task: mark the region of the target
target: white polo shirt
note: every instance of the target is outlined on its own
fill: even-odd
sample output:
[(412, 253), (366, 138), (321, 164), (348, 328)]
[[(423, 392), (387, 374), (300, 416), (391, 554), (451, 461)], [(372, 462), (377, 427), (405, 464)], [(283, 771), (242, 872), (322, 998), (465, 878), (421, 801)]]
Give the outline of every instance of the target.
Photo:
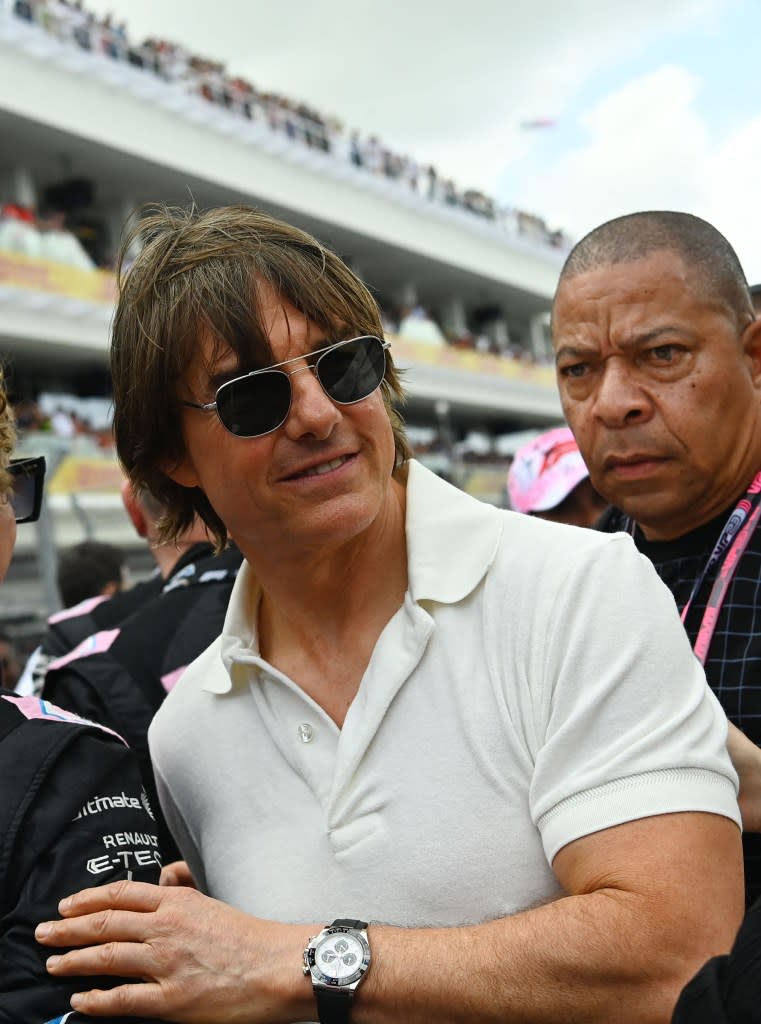
[(150, 739), (162, 807), (196, 878), (208, 893), (253, 914), (283, 921), (329, 921), (340, 915), (409, 926), (457, 925), (501, 917), (554, 897), (561, 891), (550, 865), (557, 851), (576, 838), (640, 817), (678, 811), (707, 811), (740, 821), (736, 800), (737, 780), (725, 750), (727, 722), (690, 649), (670, 594), (628, 537), (565, 527), (493, 508), (449, 486), (413, 460), (407, 486), (408, 589), (403, 605), (384, 628), (341, 730), (300, 687), (258, 656), (255, 628), (259, 589), (247, 565), (236, 580), (222, 636), (194, 662), (164, 703), (151, 728)]

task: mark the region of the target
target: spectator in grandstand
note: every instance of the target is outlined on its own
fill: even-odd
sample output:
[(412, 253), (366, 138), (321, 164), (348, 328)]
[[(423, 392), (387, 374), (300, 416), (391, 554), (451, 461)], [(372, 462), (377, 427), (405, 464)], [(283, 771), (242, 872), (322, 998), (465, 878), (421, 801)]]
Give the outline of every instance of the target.
[[(349, 160), (356, 166), (404, 183), (413, 191), (417, 191), (420, 173), (416, 162), (389, 149), (374, 135), (362, 140), (356, 131), (348, 140), (338, 138), (344, 132), (336, 118), (324, 116), (309, 105), (270, 93), (260, 93), (243, 79), (228, 74), (224, 64), (202, 56), (190, 54), (177, 44), (162, 39), (148, 38), (140, 46), (130, 43), (124, 25), (113, 27), (109, 18), (99, 21), (79, 3), (70, 3), (65, 0), (38, 0), (38, 4), (18, 3), (14, 9), (19, 19), (35, 21), (66, 43), (75, 43), (83, 49), (126, 60), (134, 66), (149, 70), (167, 81), (197, 93), (208, 101), (252, 120), (263, 111), (271, 129), (283, 132), (296, 142)], [(494, 199), (475, 189), (461, 190), (452, 179), (439, 178), (435, 169), (430, 165), (424, 172), (427, 180), (427, 199), (466, 210), (499, 226), (510, 224), (512, 232), (535, 238), (549, 245), (567, 247), (567, 241), (562, 232), (550, 230), (541, 218), (518, 211), (517, 218), (506, 218)]]
[(556, 522), (590, 528), (599, 518), (607, 506), (607, 502), (595, 491), (571, 430), (565, 426), (544, 433), (521, 447), (516, 453), (507, 475), (507, 488), (510, 505), (514, 510)]
[[(128, 964), (145, 982), (118, 994), (85, 991), (74, 1005), (102, 1016), (116, 1009), (189, 1021), (349, 1019), (352, 1001), (378, 1019), (664, 1021), (687, 974), (707, 955), (727, 949), (740, 918), (742, 894), (735, 782), (725, 751), (725, 723), (681, 630), (670, 595), (627, 538), (578, 531), (507, 513), (466, 496), (413, 461), (390, 398), (400, 390), (372, 296), (340, 260), (308, 235), (258, 212), (239, 207), (198, 213), (158, 213), (135, 227), (149, 240), (122, 283), (112, 342), (116, 440), (120, 458), (134, 481), (163, 497), (172, 533), (200, 513), (221, 542), (230, 532), (245, 555), (221, 636), (183, 676), (154, 719), (150, 740), (165, 809), (198, 882), (208, 893), (131, 884), (74, 896), (38, 933), (45, 945), (82, 946), (48, 964), (59, 977)], [(329, 921), (339, 907), (358, 919), (340, 918), (301, 952), (315, 921)], [(442, 763), (457, 767), (442, 799)], [(342, 970), (363, 960), (367, 971), (348, 978)]]
[[(68, 1012), (70, 997), (83, 982), (52, 978), (45, 969), (45, 955), (34, 939), (34, 927), (41, 916), (54, 916), (58, 902), (72, 887), (110, 882), (131, 877), (154, 883), (159, 880), (158, 840), (136, 760), (118, 736), (38, 700), (0, 689), (0, 974), (0, 1024), (43, 1024)], [(17, 522), (31, 522), (39, 511), (44, 470), (43, 460), (11, 460), (14, 441), (14, 427), (3, 378), (0, 373), (0, 579), (5, 575), (14, 545)], [(108, 978), (105, 985), (117, 984), (117, 978)]]
[[(562, 405), (596, 488), (613, 506), (600, 525), (603, 530), (629, 532), (672, 592), (691, 643), (728, 718), (757, 746), (761, 746), (761, 601), (758, 584), (761, 573), (761, 320), (756, 319), (742, 268), (729, 242), (709, 223), (685, 213), (654, 211), (619, 217), (593, 230), (572, 250), (562, 271), (552, 313), (552, 329)], [(761, 836), (744, 834), (746, 883), (749, 901), (761, 895)]]
[(51, 215), (38, 218), (32, 210), (13, 203), (6, 203), (0, 210), (0, 251), (13, 252), (38, 259), (43, 259), (76, 267), (85, 270), (93, 269), (95, 264), (77, 238), (63, 226), (62, 215)]
[(425, 308), (421, 305), (417, 305), (403, 313), (399, 326), (399, 337), (412, 341), (440, 346), (446, 345), (446, 340), (441, 330)]
[(99, 597), (110, 597), (126, 588), (126, 556), (123, 550), (107, 543), (94, 540), (85, 540), (63, 551), (59, 557), (57, 573), (57, 584), (63, 607), (70, 608), (90, 598)]

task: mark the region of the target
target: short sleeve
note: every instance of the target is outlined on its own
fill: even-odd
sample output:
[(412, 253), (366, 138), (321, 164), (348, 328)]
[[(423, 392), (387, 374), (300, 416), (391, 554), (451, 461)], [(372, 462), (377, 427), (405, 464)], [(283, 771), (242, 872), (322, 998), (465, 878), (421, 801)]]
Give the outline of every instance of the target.
[(538, 697), (541, 738), (530, 793), (531, 812), (550, 862), (564, 845), (582, 836), (638, 818), (683, 811), (701, 811), (725, 816), (741, 824), (737, 802), (737, 778), (726, 751), (727, 721), (688, 643), (671, 594), (627, 536), (617, 535), (585, 551), (558, 586), (543, 642), (543, 676)]

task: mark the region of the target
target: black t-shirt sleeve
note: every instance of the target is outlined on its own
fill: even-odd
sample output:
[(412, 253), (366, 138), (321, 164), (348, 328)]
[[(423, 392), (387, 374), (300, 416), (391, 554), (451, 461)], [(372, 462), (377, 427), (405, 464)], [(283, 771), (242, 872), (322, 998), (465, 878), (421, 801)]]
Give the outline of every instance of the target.
[[(15, 836), (12, 852), (4, 861), (6, 872), (2, 879), (4, 908), (0, 929), (0, 1024), (36, 1024), (55, 1019), (68, 1011), (70, 994), (91, 987), (103, 987), (116, 982), (112, 979), (52, 979), (45, 969), (45, 960), (53, 950), (37, 945), (33, 933), (38, 922), (56, 918), (59, 899), (81, 889), (127, 878), (156, 883), (160, 873), (160, 859), (154, 817), (143, 788), (135, 755), (119, 742), (86, 729), (44, 766), (45, 774)], [(68, 728), (57, 724), (29, 723), (47, 729)]]

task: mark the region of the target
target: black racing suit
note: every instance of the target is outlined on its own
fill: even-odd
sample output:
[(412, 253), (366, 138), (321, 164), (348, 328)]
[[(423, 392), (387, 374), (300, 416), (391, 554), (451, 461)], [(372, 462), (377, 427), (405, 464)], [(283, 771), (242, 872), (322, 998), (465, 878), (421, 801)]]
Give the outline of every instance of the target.
[(162, 578), (157, 568), (147, 580), (138, 583), (127, 590), (119, 592), (108, 598), (102, 597), (91, 598), (54, 614), (48, 619), (47, 628), (39, 647), (33, 656), (33, 692), (36, 696), (41, 693), (49, 664), (73, 650), (86, 638), (102, 631), (114, 628), (159, 595), (167, 584), (190, 565), (211, 555), (213, 550), (209, 542), (201, 542), (192, 546), (177, 560), (166, 580)]
[(136, 757), (119, 737), (35, 697), (23, 697), (0, 689), (0, 1024), (42, 1024), (68, 1014), (70, 996), (75, 992), (122, 983), (119, 979), (53, 978), (45, 970), (45, 959), (57, 950), (36, 944), (33, 931), (39, 922), (58, 918), (57, 903), (65, 896), (85, 888), (129, 878), (157, 884), (161, 863), (155, 816), (143, 786)]

